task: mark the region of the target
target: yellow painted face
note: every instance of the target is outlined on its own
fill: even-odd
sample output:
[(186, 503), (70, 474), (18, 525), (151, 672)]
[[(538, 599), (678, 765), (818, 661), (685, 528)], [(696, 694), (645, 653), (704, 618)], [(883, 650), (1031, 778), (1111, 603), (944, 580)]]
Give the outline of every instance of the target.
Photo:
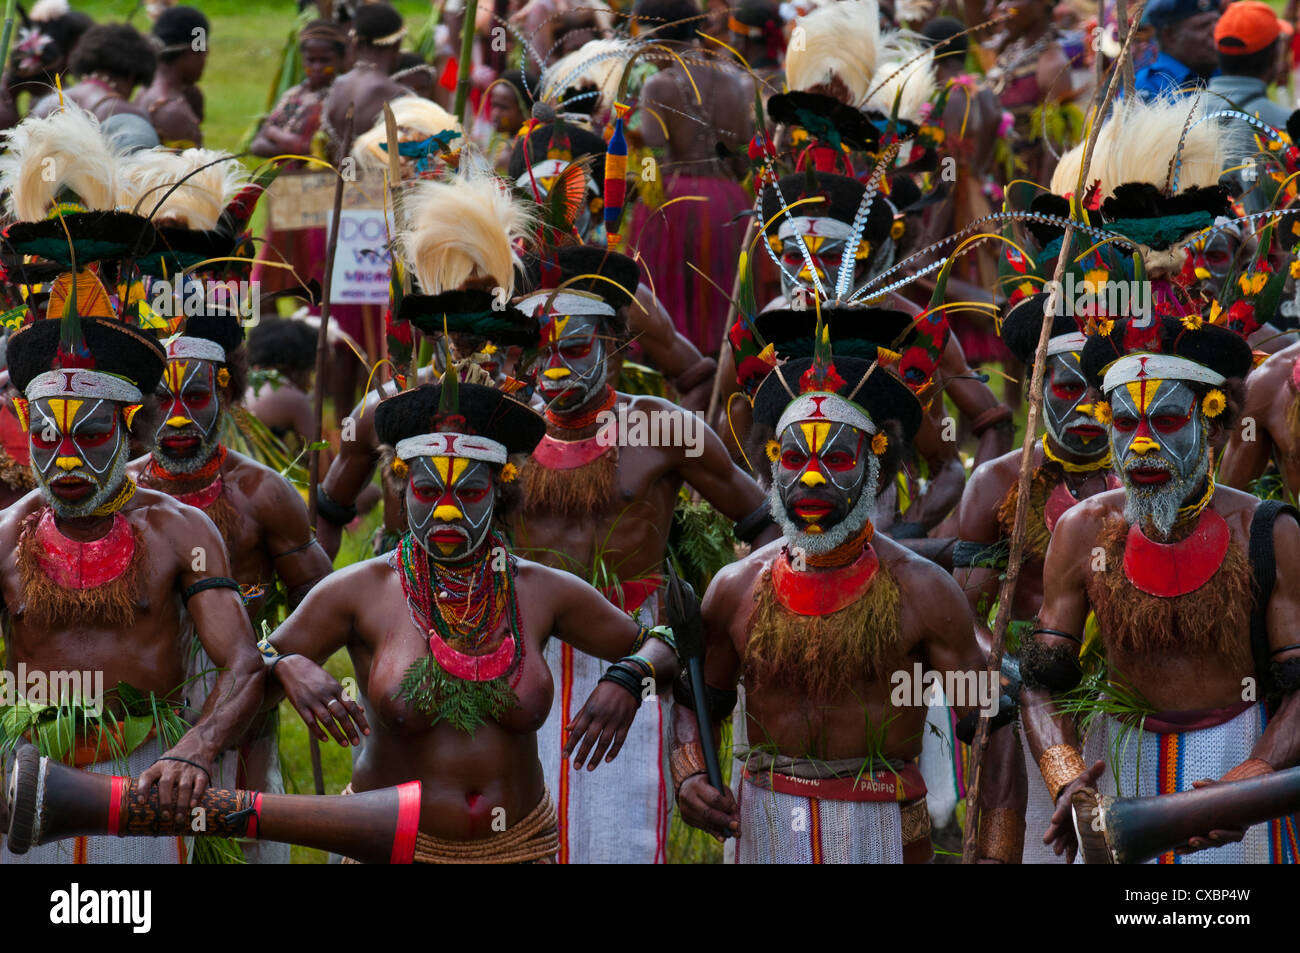
[(419, 543), (434, 557), (446, 560), (459, 560), (476, 550), (487, 536), (495, 503), (494, 482), (490, 465), (482, 461), (444, 455), (414, 458), (408, 462), (409, 471), (406, 498), (408, 524)]

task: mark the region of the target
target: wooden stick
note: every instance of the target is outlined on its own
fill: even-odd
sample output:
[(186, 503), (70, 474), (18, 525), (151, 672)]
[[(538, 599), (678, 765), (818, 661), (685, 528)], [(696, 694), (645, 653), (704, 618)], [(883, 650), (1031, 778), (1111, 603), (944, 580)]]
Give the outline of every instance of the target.
[[(1134, 66), (1131, 56), (1119, 63), (1123, 82), (1125, 101), (1131, 101), (1135, 93), (1135, 73)], [(1119, 0), (1116, 4), (1116, 14), (1118, 35), (1126, 36), (1129, 28), (1127, 6), (1127, 0)], [(1100, 0), (1103, 4), (1106, 0)]]
[[(1070, 258), (1074, 232), (1073, 215), (1063, 237), (1048, 298), (1044, 305), (1044, 318), (1034, 359), (1025, 434), (1022, 442), (1018, 496), (1011, 536), (1009, 558), (1006, 575), (999, 590), (998, 609), (994, 623), (988, 669), (990, 678), (1000, 678), (1001, 664), (1013, 600), (1022, 562), (1027, 529), (1033, 452), (1043, 397), (1043, 383), (1046, 354), (1052, 323), (1047, 317), (1055, 312), (1065, 269)], [(979, 823), (979, 795), (983, 757), (988, 746), (990, 718), (980, 717), (972, 747), (972, 783), (968, 789), (962, 863), (975, 863)], [(1080, 176), (1085, 181), (1102, 120), (1110, 106), (1117, 87), (1118, 70), (1111, 69), (1104, 98), (1098, 108), (1099, 87), (1095, 89), (1089, 109), (1092, 121), (1082, 160)], [(1119, 55), (1120, 64), (1130, 55), (1131, 45), (1146, 4), (1144, 0), (1131, 25)]]
[[(323, 383), (326, 371), (328, 351), (328, 330), (331, 306), (332, 278), (338, 243), (345, 176), (339, 173), (336, 181), (331, 222), (322, 287), (321, 317), (317, 341), (314, 392), (314, 429), (309, 458), (308, 504), (310, 525), (315, 527), (318, 519), (318, 489), (321, 478), (319, 445), (322, 439), (323, 427)], [(309, 732), (312, 767), (316, 793), (322, 796), (325, 792), (321, 756), (317, 739)], [(345, 117), (342, 155), (349, 155), (352, 148), (354, 117), (353, 110), (350, 106)]]
[(457, 77), (457, 81), (453, 112), (460, 122), (464, 134), (468, 136), (469, 130), (466, 124), (466, 113), (470, 83), (470, 79), (477, 12), (477, 0), (466, 0)]
[(0, 74), (7, 65), (11, 42), (16, 6), (16, 0), (7, 0), (2, 34), (0, 34)]

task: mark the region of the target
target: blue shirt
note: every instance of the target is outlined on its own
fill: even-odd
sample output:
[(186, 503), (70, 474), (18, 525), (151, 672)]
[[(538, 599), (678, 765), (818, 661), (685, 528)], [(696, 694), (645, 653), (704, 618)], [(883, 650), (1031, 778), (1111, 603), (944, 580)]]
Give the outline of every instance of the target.
[(1149, 65), (1138, 70), (1135, 75), (1135, 94), (1143, 100), (1151, 100), (1164, 94), (1187, 95), (1206, 85), (1206, 80), (1193, 70), (1164, 52), (1160, 52)]

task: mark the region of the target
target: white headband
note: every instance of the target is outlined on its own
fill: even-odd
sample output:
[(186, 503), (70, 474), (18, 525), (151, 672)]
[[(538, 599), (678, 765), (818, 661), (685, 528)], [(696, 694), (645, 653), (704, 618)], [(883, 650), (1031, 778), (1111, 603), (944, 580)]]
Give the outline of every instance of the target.
[[(531, 170), (527, 169), (514, 181), (517, 188), (531, 190), (532, 184), (535, 180), (540, 188), (546, 188), (541, 180), (558, 176), (572, 163), (561, 159), (545, 159), (532, 165)], [(587, 191), (597, 191), (596, 183), (591, 176), (587, 176)]]
[(1201, 364), (1177, 356), (1158, 354), (1133, 354), (1120, 358), (1109, 366), (1105, 373), (1102, 387), (1103, 393), (1109, 393), (1121, 385), (1141, 380), (1153, 380), (1164, 379), (1203, 383), (1215, 386), (1223, 384), (1226, 378)]
[(1071, 332), (1050, 338), (1046, 353), (1048, 357), (1063, 353), (1077, 351), (1082, 349), (1087, 340), (1087, 336), (1081, 332)]
[(132, 383), (122, 378), (102, 372), (86, 369), (53, 370), (42, 373), (31, 381), (25, 391), (26, 399), (33, 401), (43, 398), (68, 396), (95, 399), (101, 399), (129, 404), (140, 403), (142, 399), (141, 391)]
[(878, 433), (878, 428), (857, 405), (834, 393), (808, 393), (799, 396), (789, 404), (778, 421), (776, 432), (779, 437), (791, 424), (797, 422), (822, 420), (847, 424), (872, 435)]
[(432, 433), (406, 438), (396, 443), (395, 452), (400, 459), (407, 460), (423, 456), (434, 457), (441, 456), (465, 458), (499, 464), (506, 464), (508, 456), (507, 449), (503, 444), (482, 436), (451, 433)]
[(796, 234), (803, 236), (810, 234), (810, 230), (815, 227), (811, 234), (835, 240), (844, 240), (852, 236), (854, 230), (852, 225), (830, 217), (796, 216), (782, 220), (777, 232), (778, 238), (787, 239)]
[(515, 306), (526, 315), (531, 316), (539, 306), (546, 306), (549, 300), (548, 314), (615, 316), (616, 310), (599, 297), (562, 291), (557, 293), (544, 291), (532, 294), (518, 301)]
[(196, 359), (209, 361), (217, 363), (225, 363), (227, 359), (225, 349), (215, 341), (199, 337), (180, 335), (176, 335), (165, 341), (165, 348), (168, 359)]

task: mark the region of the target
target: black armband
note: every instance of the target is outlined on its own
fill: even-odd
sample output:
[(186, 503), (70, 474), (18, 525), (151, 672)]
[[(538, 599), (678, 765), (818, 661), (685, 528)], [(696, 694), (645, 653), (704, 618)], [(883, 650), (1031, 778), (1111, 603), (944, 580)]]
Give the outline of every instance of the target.
[(769, 502), (764, 501), (758, 508), (735, 523), (733, 534), (737, 540), (748, 544), (753, 542), (767, 527), (775, 522), (771, 514)]
[(999, 403), (993, 407), (987, 409), (975, 417), (970, 424), (972, 433), (977, 439), (989, 429), (996, 426), (1003, 425), (1010, 427), (1013, 423), (1014, 413), (1010, 407), (1003, 403)]
[(1082, 677), (1082, 670), (1079, 664), (1076, 650), (1066, 646), (1046, 646), (1033, 637), (1039, 631), (1064, 635), (1053, 630), (1040, 629), (1021, 642), (1020, 657), (1020, 671), (1025, 687), (1040, 688), (1055, 693), (1071, 690), (1078, 685)]
[[(705, 684), (705, 702), (710, 721), (719, 722), (730, 716), (738, 701), (738, 692), (734, 690), (726, 691)], [(673, 695), (675, 702), (693, 711), (697, 711), (694, 695), (687, 672), (683, 672), (673, 683)]]
[(341, 527), (348, 525), (359, 514), (355, 504), (343, 505), (333, 500), (325, 491), (322, 486), (318, 485), (317, 490), (317, 514), (334, 524)]
[(963, 540), (956, 540), (953, 549), (953, 568), (972, 568), (1005, 569), (1009, 563), (1009, 548), (1005, 541), (999, 541), (995, 543), (985, 543)]
[(928, 532), (920, 522), (899, 522), (892, 525), (885, 533), (892, 538), (897, 540), (925, 538)]
[[(997, 710), (991, 717), (990, 731), (996, 730), (1016, 719), (1019, 710), (1017, 701), (1021, 686), (1020, 662), (1014, 655), (1003, 653), (999, 680), (1007, 683), (1000, 687)], [(981, 711), (975, 711), (961, 718), (955, 725), (954, 732), (959, 741), (968, 745), (973, 743)]]
[(277, 560), (306, 550), (316, 543), (316, 539), (313, 534), (307, 542), (283, 552), (271, 556), (272, 561)]
[(182, 591), (182, 599), (186, 602), (195, 595), (203, 591), (216, 588), (228, 588), (240, 592), (240, 584), (234, 579), (227, 577), (212, 577), (200, 580)]
[(618, 662), (611, 666), (601, 677), (598, 681), (602, 682), (609, 681), (617, 684), (629, 692), (636, 701), (639, 708), (642, 701), (643, 676), (633, 671), (632, 667), (624, 662)]
[(1283, 696), (1292, 694), (1300, 690), (1300, 658), (1292, 658), (1281, 662), (1274, 661), (1270, 665), (1270, 680), (1274, 689)]

